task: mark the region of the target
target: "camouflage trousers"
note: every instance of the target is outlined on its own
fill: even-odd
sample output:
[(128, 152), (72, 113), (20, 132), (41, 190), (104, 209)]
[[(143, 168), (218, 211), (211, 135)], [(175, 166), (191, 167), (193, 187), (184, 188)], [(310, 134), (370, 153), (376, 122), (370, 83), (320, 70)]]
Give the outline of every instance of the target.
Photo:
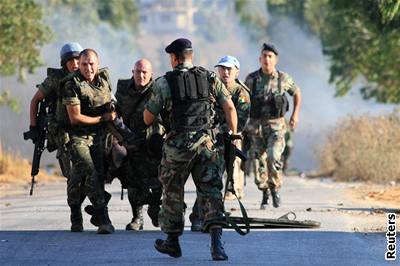
[(262, 128), (261, 132), (263, 141), (260, 151), (258, 159), (259, 168), (258, 169), (258, 175), (256, 175), (255, 182), (259, 189), (265, 191), (269, 189), (279, 189), (281, 185), (282, 181), (282, 172), (283, 164), (281, 160), (281, 157), (285, 147), (285, 139), (286, 125), (283, 117), (278, 119), (270, 120), (262, 124)]
[[(163, 186), (163, 190), (162, 207), (159, 216), (159, 220), (162, 231), (166, 233), (173, 233), (182, 234), (184, 226), (184, 214), (185, 210), (184, 195), (184, 186), (190, 174), (191, 174), (197, 189), (197, 199), (199, 204), (204, 212), (204, 218), (205, 222), (222, 220), (224, 209), (222, 199), (222, 170), (219, 163), (219, 155), (208, 135), (204, 141), (195, 147), (188, 148), (176, 141), (170, 139), (165, 142), (163, 149), (163, 155), (160, 167), (160, 180)], [(221, 222), (211, 222), (214, 224)]]
[[(244, 198), (244, 172), (240, 167), (242, 162), (240, 158), (236, 157), (234, 164), (233, 178), (234, 182), (234, 188), (236, 195), (240, 198)], [(203, 207), (200, 203), (199, 197), (197, 196), (196, 200), (192, 208), (192, 212), (191, 216), (195, 219), (203, 221), (204, 219), (204, 214)], [(224, 151), (224, 147), (223, 143), (217, 147), (219, 155), (218, 160), (219, 167), (224, 174), (226, 167), (225, 168)], [(241, 142), (238, 142), (237, 148), (240, 149), (242, 148)], [(226, 197), (230, 196), (230, 192), (228, 192)]]
[[(237, 157), (235, 158), (233, 175), (234, 185), (234, 189), (236, 194), (239, 198), (243, 198), (244, 196), (244, 171), (242, 170), (240, 166), (241, 166), (242, 162), (240, 158)], [(238, 149), (242, 149), (242, 144), (240, 140), (237, 143), (237, 147)]]
[(105, 161), (104, 162), (105, 154), (103, 136), (100, 134), (92, 136), (81, 136), (71, 135), (68, 147), (72, 164), (71, 173), (70, 177), (68, 178), (67, 185), (68, 205), (71, 206), (81, 204), (80, 198), (82, 194), (82, 190), (84, 190), (84, 194), (86, 194), (94, 207), (95, 208), (100, 208), (105, 205), (104, 196), (104, 177), (105, 171), (104, 167)]

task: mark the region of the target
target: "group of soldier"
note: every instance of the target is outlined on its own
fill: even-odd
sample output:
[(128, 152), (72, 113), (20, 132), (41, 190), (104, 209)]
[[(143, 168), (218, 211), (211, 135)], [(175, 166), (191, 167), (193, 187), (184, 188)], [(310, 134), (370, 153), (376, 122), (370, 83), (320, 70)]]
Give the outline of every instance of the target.
[[(49, 110), (47, 146), (57, 150), (57, 155), (63, 175), (67, 177), (67, 199), (71, 212), (71, 232), (83, 232), (83, 224), (81, 205), (87, 196), (92, 205), (86, 206), (85, 211), (91, 215), (91, 223), (98, 227), (98, 234), (109, 234), (115, 232), (106, 207), (111, 196), (105, 189), (104, 183), (117, 176), (127, 191), (133, 215), (131, 222), (126, 225), (126, 230), (143, 230), (143, 205), (149, 205), (147, 212), (154, 226), (159, 226), (167, 236), (166, 240), (156, 239), (154, 246), (160, 252), (175, 257), (182, 256), (179, 239), (183, 232), (186, 205), (184, 201), (184, 186), (190, 174), (196, 186), (197, 199), (191, 215), (192, 229), (206, 228), (211, 237), (211, 255), (214, 260), (228, 260), (221, 241), (222, 229), (226, 224), (223, 199), (224, 151), (223, 134), (244, 135), (243, 147), (258, 164), (255, 182), (263, 194), (261, 209), (266, 207), (270, 192), (274, 207), (280, 206), (280, 197), (278, 193), (281, 183), (283, 164), (281, 158), (285, 145), (286, 126), (284, 117), (289, 105), (285, 93), (293, 96), (293, 111), (289, 123), (292, 128), (297, 125), (301, 99), (300, 91), (289, 75), (276, 69), (278, 50), (271, 44), (263, 44), (260, 56), (260, 69), (248, 75), (244, 84), (238, 78), (240, 63), (236, 58), (228, 55), (221, 58), (216, 65), (218, 75), (202, 67), (193, 65), (193, 48), (190, 40), (182, 38), (175, 40), (165, 48), (173, 70), (153, 81), (151, 63), (143, 58), (136, 62), (132, 71), (132, 78), (118, 80), (116, 95), (112, 96), (110, 79), (106, 68), (99, 69), (100, 60), (97, 52), (92, 49), (84, 49), (77, 43), (66, 43), (60, 51), (62, 69), (48, 69), (47, 78), (38, 86), (38, 90), (32, 99), (30, 111), (30, 130), (33, 137), (36, 130), (36, 116), (39, 102), (46, 101)], [(236, 162), (233, 194), (239, 198), (243, 198), (243, 175), (240, 171), (240, 162)], [(241, 140), (231, 140), (236, 147), (242, 148)]]

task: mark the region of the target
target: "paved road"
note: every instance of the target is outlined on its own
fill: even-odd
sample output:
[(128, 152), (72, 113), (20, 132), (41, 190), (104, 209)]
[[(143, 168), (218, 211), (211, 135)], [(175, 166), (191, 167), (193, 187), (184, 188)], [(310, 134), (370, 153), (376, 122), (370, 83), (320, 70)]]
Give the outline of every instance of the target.
[[(276, 209), (271, 207), (266, 210), (259, 210), (260, 193), (248, 178), (245, 198), (243, 202), (251, 217), (276, 218), (290, 211), (295, 211), (298, 220), (306, 219), (319, 221), (323, 224), (320, 229), (296, 230), (255, 230), (243, 237), (232, 231), (224, 232), (225, 247), (229, 258), (229, 262), (212, 262), (209, 252), (209, 235), (190, 232), (190, 224), (188, 220), (189, 211), (185, 214), (187, 227), (181, 241), (183, 257), (176, 259), (157, 253), (153, 247), (154, 239), (164, 237), (159, 229), (152, 226), (146, 215), (144, 232), (128, 232), (124, 230), (125, 224), (131, 220), (130, 208), (127, 199), (120, 200), (120, 189), (118, 181), (106, 188), (114, 194), (110, 204), (110, 216), (117, 231), (111, 235), (97, 235), (94, 227), (90, 225), (88, 216), (84, 217), (85, 233), (69, 233), (69, 214), (65, 197), (65, 183), (61, 182), (37, 186), (33, 197), (27, 196), (28, 188), (25, 194), (1, 197), (0, 210), (1, 214), (0, 235), (0, 265), (167, 265), (171, 264), (188, 265), (230, 264), (239, 265), (381, 265), (388, 264), (384, 259), (386, 248), (386, 216), (384, 212), (371, 209), (383, 206), (368, 206), (362, 203), (352, 201), (346, 194), (346, 190), (351, 185), (318, 180), (309, 180), (297, 177), (286, 178), (282, 191), (283, 207)], [(185, 200), (188, 206), (192, 206), (195, 196), (195, 189), (190, 180), (186, 186)], [(236, 202), (231, 201), (226, 204), (227, 209), (238, 215)]]

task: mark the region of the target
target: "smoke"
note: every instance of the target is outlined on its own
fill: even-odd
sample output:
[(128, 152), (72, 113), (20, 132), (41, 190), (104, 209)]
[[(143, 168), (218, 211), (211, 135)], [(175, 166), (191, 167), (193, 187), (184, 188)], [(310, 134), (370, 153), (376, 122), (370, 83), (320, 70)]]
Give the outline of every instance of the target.
[[(41, 49), (46, 66), (59, 67), (59, 51), (64, 42), (77, 41), (85, 48), (93, 48), (99, 53), (101, 65), (109, 68), (114, 89), (116, 88), (117, 78), (130, 78), (132, 67), (135, 61), (142, 57), (148, 58), (153, 64), (154, 78), (170, 70), (169, 59), (163, 48), (175, 39), (183, 36), (192, 40), (195, 53), (194, 63), (212, 70), (215, 63), (223, 56), (229, 54), (238, 58), (241, 64), (240, 76), (242, 80), (251, 72), (259, 68), (258, 59), (262, 42), (251, 39), (246, 28), (241, 26), (233, 9), (233, 1), (188, 1), (193, 4), (194, 16), (194, 25), (182, 23), (182, 18), (177, 16), (163, 17), (159, 23), (144, 21), (139, 26), (139, 32), (134, 35), (125, 31), (112, 29), (108, 24), (102, 23), (95, 25), (88, 23), (78, 14), (68, 14), (61, 8), (46, 16), (46, 21), (56, 33), (53, 42)], [(367, 112), (372, 114), (392, 110), (394, 106), (378, 104), (362, 100), (357, 91), (341, 98), (334, 98), (334, 87), (328, 83), (329, 73), (327, 59), (323, 56), (319, 40), (302, 31), (291, 19), (280, 19), (276, 21), (274, 17), (269, 15), (265, 9), (264, 1), (258, 1), (252, 6), (265, 14), (269, 21), (274, 20), (273, 27), (266, 31), (258, 34), (265, 37), (262, 41), (269, 40), (276, 44), (280, 52), (278, 69), (290, 74), (302, 90), (303, 100), (299, 126), (294, 135), (295, 147), (290, 166), (307, 171), (318, 166), (314, 154), (315, 147), (320, 144), (333, 125), (341, 118), (350, 114), (357, 115)], [(16, 151), (30, 160), (33, 148), (32, 143), (22, 141), (22, 132), (29, 128), (29, 102), (36, 90), (35, 85), (43, 81), (46, 73), (46, 67), (38, 68), (36, 75), (29, 75), (25, 84), (17, 83), (16, 77), (0, 78), (0, 87), (11, 89), (12, 93), (20, 99), (22, 112), (18, 114), (12, 112), (5, 107), (1, 107), (0, 111), (3, 118), (0, 124), (0, 137), (6, 149)], [(54, 162), (55, 154), (44, 153), (43, 163)], [(145, 14), (154, 12), (147, 9)], [(159, 2), (146, 0), (145, 2)]]

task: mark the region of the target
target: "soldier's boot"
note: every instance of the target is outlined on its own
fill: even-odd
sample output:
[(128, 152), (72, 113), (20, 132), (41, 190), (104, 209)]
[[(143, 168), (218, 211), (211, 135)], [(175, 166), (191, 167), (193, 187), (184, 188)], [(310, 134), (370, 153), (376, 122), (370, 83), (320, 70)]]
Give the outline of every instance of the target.
[(161, 253), (168, 254), (169, 256), (177, 258), (182, 256), (181, 248), (179, 244), (179, 238), (178, 234), (169, 233), (167, 238), (166, 240), (158, 239), (155, 242), (154, 247), (157, 248), (155, 249)]
[(271, 195), (272, 199), (273, 207), (277, 208), (280, 207), (281, 203), (280, 195), (279, 194), (277, 190), (275, 189), (271, 189)]
[[(99, 226), (100, 224), (99, 216), (98, 218), (95, 214), (95, 213), (93, 205), (87, 205), (84, 209), (86, 213), (92, 216), (90, 220), (91, 223), (95, 226)], [(104, 194), (105, 200), (105, 205), (107, 206), (112, 196), (111, 194), (106, 191), (105, 192), (105, 196)]]
[(222, 228), (218, 226), (219, 227), (213, 227), (210, 229), (211, 241), (211, 255), (213, 260), (228, 260), (228, 256), (227, 256), (223, 247), (221, 238), (222, 236)]
[(82, 217), (81, 206), (79, 205), (72, 205), (71, 207), (70, 205), (71, 213), (70, 217), (71, 223), (71, 232), (82, 232), (83, 230), (83, 221)]
[(97, 233), (100, 234), (110, 234), (114, 233), (115, 230), (109, 218), (108, 213), (108, 208), (106, 207), (100, 207), (102, 208), (95, 209), (95, 214), (98, 218), (100, 223), (98, 227)]
[(203, 224), (202, 220), (196, 215), (193, 213), (191, 213), (189, 217), (189, 219), (191, 223), (191, 231), (194, 232), (201, 232)]
[(260, 207), (260, 209), (266, 209), (266, 208), (269, 203), (268, 191), (263, 191), (263, 196), (262, 201)]
[(143, 218), (143, 206), (139, 206), (141, 207), (136, 207), (133, 212), (133, 217), (131, 221), (131, 222), (126, 225), (126, 230), (132, 230), (136, 231), (143, 230), (144, 219)]
[(158, 205), (149, 205), (147, 212), (148, 216), (151, 218), (151, 221), (154, 227), (159, 227), (158, 214), (159, 216), (160, 206)]

